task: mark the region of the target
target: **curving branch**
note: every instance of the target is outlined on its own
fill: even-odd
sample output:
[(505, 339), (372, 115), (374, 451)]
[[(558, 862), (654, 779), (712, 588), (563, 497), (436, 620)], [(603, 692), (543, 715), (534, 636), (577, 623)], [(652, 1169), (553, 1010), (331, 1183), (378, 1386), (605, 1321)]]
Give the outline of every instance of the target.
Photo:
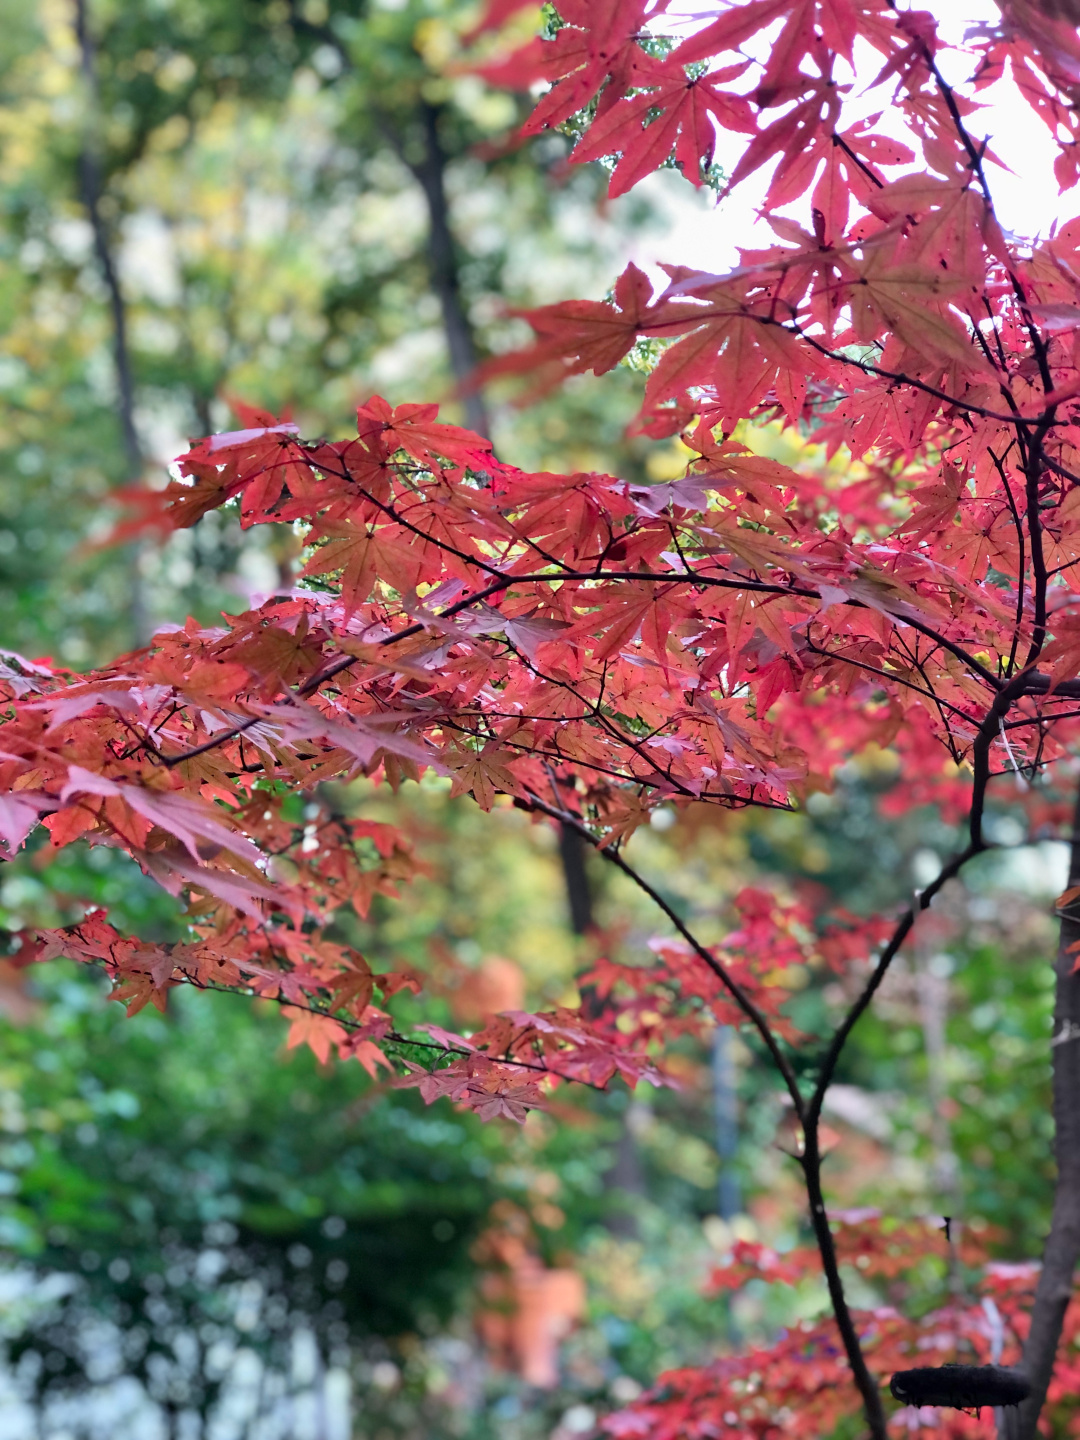
[[(591, 831), (574, 815), (534, 797), (517, 803), (543, 812), (562, 826), (573, 828), (652, 900), (699, 957), (715, 974), (763, 1040), (789, 1094), (804, 1135), (803, 1152), (798, 1158), (804, 1173), (812, 1228), (818, 1245), (834, 1314), (854, 1380), (860, 1392), (873, 1440), (886, 1440), (886, 1419), (879, 1388), (866, 1363), (861, 1341), (847, 1300), (822, 1192), (818, 1121), (821, 1101), (813, 1111), (805, 1100), (795, 1074), (767, 1019), (718, 959), (697, 937), (650, 883), (612, 847), (600, 847)], [(836, 1050), (837, 1058), (850, 1030), (872, 997), (889, 963), (914, 920), (913, 915), (905, 928), (901, 923), (890, 954), (865, 990), (862, 1004), (856, 1003)]]
[(791, 1098), (797, 1114), (801, 1120), (804, 1108), (803, 1097), (795, 1074), (764, 1014), (721, 962), (697, 938), (677, 913), (652, 885), (611, 846), (601, 846), (592, 831), (572, 812), (552, 805), (530, 791), (529, 799), (516, 802), (523, 808), (542, 812), (558, 823), (571, 829), (597, 851), (603, 859), (617, 868), (645, 893), (669, 920), (681, 936), (718, 979), (762, 1038)]

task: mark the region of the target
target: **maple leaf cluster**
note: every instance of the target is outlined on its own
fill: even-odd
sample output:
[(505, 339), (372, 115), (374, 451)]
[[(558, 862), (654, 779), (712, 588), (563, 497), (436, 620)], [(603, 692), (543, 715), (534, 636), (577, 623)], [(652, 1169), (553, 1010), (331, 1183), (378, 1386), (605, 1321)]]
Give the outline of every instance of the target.
[(788, 1002), (812, 974), (856, 975), (866, 972), (874, 952), (891, 934), (892, 923), (881, 917), (860, 918), (841, 910), (818, 916), (806, 904), (783, 904), (770, 891), (748, 886), (733, 897), (732, 907), (739, 921), (720, 944), (708, 947), (713, 969), (695, 947), (681, 937), (661, 936), (648, 941), (656, 960), (648, 964), (620, 962), (602, 955), (579, 981), (601, 1004), (593, 1026), (621, 1034), (645, 1051), (671, 1045), (680, 1035), (705, 1039), (716, 1025), (741, 1025), (746, 1017), (739, 996), (749, 1000), (774, 1033), (792, 1046), (808, 1040), (785, 1011)]
[[(962, 1292), (912, 1320), (888, 1303), (854, 1312), (872, 1374), (883, 1384), (896, 1371), (919, 1366), (1016, 1364), (1019, 1358), (1037, 1266), (990, 1261), (984, 1238), (967, 1234), (951, 1251), (939, 1222), (926, 1220), (894, 1221), (866, 1209), (833, 1217), (838, 1254), (868, 1282), (889, 1285), (909, 1283), (928, 1263), (963, 1274)], [(604, 1419), (603, 1431), (618, 1440), (647, 1435), (653, 1440), (759, 1440), (764, 1434), (809, 1437), (832, 1433), (857, 1415), (857, 1399), (836, 1325), (831, 1319), (798, 1321), (769, 1345), (756, 1345), (703, 1367), (667, 1371), (640, 1399)], [(737, 1240), (706, 1281), (706, 1294), (735, 1293), (750, 1281), (771, 1286), (806, 1287), (822, 1281), (818, 1251), (802, 1246), (781, 1254), (762, 1244)], [(987, 1433), (985, 1411), (907, 1406), (892, 1417), (895, 1431), (970, 1440)], [(1080, 1334), (1080, 1307), (1074, 1299), (1067, 1311), (1063, 1331), (1063, 1358), (1054, 1375), (1048, 1398), (1055, 1424), (1074, 1434), (1080, 1419), (1076, 1404), (1076, 1349)]]

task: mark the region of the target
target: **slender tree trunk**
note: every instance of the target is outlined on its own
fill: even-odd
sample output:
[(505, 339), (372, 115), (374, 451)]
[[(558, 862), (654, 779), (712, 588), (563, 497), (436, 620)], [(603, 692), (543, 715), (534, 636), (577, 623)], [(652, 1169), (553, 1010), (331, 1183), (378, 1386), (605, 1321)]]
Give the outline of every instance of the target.
[[(459, 256), (450, 221), (450, 210), (446, 187), (447, 156), (439, 132), (440, 107), (421, 100), (417, 117), (423, 134), (423, 159), (418, 162), (408, 155), (402, 134), (391, 115), (376, 104), (372, 112), (386, 141), (410, 171), (424, 193), (429, 219), (428, 258), (430, 282), (440, 304), (451, 372), (458, 382), (466, 382), (475, 370), (478, 359), (472, 325), (461, 294)], [(296, 0), (291, 0), (292, 24), (332, 45), (344, 66), (351, 68), (352, 58), (336, 33), (326, 25), (312, 25), (297, 14)], [(468, 427), (486, 437), (490, 437), (490, 420), (481, 393), (471, 389), (462, 396)]]
[[(463, 302), (457, 246), (452, 234), (445, 182), (447, 158), (438, 133), (438, 107), (424, 104), (421, 114), (425, 143), (424, 161), (409, 165), (426, 198), (429, 216), (429, 266), (432, 286), (439, 300), (452, 372), (459, 381), (468, 381), (478, 361), (472, 326)], [(573, 934), (584, 936), (594, 924), (592, 897), (587, 871), (585, 842), (575, 829), (564, 825), (559, 830), (559, 849)], [(604, 1177), (605, 1188), (620, 1195), (639, 1196), (645, 1193), (644, 1175), (632, 1125), (632, 1103), (621, 1116), (615, 1161)], [(484, 436), (490, 434), (490, 420), (480, 393), (469, 390), (464, 399), (468, 426)], [(631, 1209), (616, 1210), (606, 1221), (611, 1232), (632, 1239), (637, 1233), (637, 1224)], [(596, 1002), (586, 986), (580, 999), (586, 1016)], [(399, 154), (403, 151), (391, 134)]]
[(737, 1153), (738, 1104), (734, 1056), (734, 1027), (720, 1024), (714, 1031), (712, 1050), (712, 1067), (716, 1147), (720, 1165), (717, 1194), (718, 1214), (725, 1221), (733, 1219), (741, 1210), (740, 1188), (734, 1166)]
[[(87, 12), (87, 0), (74, 0), (75, 28), (80, 57), (80, 69), (90, 112), (84, 143), (77, 159), (77, 172), (81, 200), (91, 227), (95, 255), (107, 293), (112, 327), (113, 355), (117, 392), (117, 410), (129, 483), (137, 482), (143, 469), (144, 459), (135, 422), (135, 395), (128, 334), (126, 306), (101, 205), (104, 183), (99, 140), (99, 107), (95, 49)], [(132, 556), (130, 602), (131, 622), (136, 644), (142, 644), (149, 638), (142, 583), (138, 568), (139, 548), (134, 546)]]
[[(439, 112), (437, 107), (423, 102), (420, 113), (425, 145), (423, 161), (410, 167), (425, 195), (429, 217), (429, 241), (428, 250), (431, 284), (440, 302), (452, 373), (459, 382), (466, 382), (476, 368), (477, 358), (473, 330), (462, 299), (457, 248), (452, 234), (445, 182), (447, 159), (438, 131)], [(490, 433), (490, 422), (482, 396), (474, 389), (463, 395), (467, 422), (470, 428), (486, 436)]]
[[(438, 109), (425, 103), (422, 113), (425, 141), (425, 161), (410, 166), (426, 197), (429, 214), (429, 261), (432, 286), (439, 298), (452, 371), (459, 381), (466, 381), (476, 367), (477, 355), (472, 326), (462, 300), (457, 248), (451, 231), (445, 181), (447, 158), (438, 133)], [(559, 831), (559, 851), (566, 892), (571, 930), (577, 936), (584, 936), (594, 925), (593, 903), (586, 863), (586, 844), (578, 831), (563, 824)], [(644, 1175), (628, 1109), (619, 1116), (620, 1124), (615, 1161), (604, 1177), (605, 1188), (620, 1195), (639, 1196), (645, 1193)], [(486, 436), (490, 431), (490, 422), (480, 393), (472, 391), (465, 395), (466, 416), (469, 427)], [(613, 1233), (632, 1239), (637, 1233), (637, 1225), (631, 1209), (618, 1209), (608, 1217), (607, 1226)], [(584, 1014), (595, 1013), (596, 998), (586, 986), (580, 994)]]
[(128, 341), (126, 309), (105, 223), (102, 215), (103, 175), (98, 143), (98, 94), (95, 47), (89, 29), (86, 0), (75, 0), (75, 24), (80, 53), (80, 71), (93, 113), (86, 138), (77, 160), (80, 194), (92, 230), (95, 253), (108, 296), (113, 335), (113, 353), (117, 387), (118, 411), (126, 460), (133, 480), (137, 478), (143, 459), (134, 419), (134, 386)]
[(642, 1102), (631, 1098), (626, 1108), (618, 1117), (620, 1124), (614, 1162), (603, 1178), (605, 1189), (618, 1200), (628, 1202), (614, 1207), (606, 1217), (606, 1226), (612, 1234), (624, 1239), (636, 1239), (639, 1232), (638, 1222), (631, 1201), (646, 1194), (645, 1177), (635, 1133), (635, 1121), (648, 1119), (648, 1113)]
[(559, 850), (569, 908), (571, 929), (576, 936), (584, 936), (594, 923), (591, 891), (586, 866), (586, 844), (578, 832), (566, 825), (561, 825), (559, 833)]
[[(1065, 1312), (1073, 1293), (1074, 1273), (1080, 1253), (1080, 975), (1073, 972), (1080, 954), (1071, 949), (1080, 942), (1080, 905), (1073, 901), (1062, 916), (1056, 970), (1055, 1008), (1051, 1043), (1057, 1179), (1050, 1231), (1045, 1243), (1042, 1264), (1022, 1363), (1033, 1387), (1030, 1397), (1017, 1411), (1005, 1412), (1005, 1430), (1011, 1440), (1033, 1440), (1055, 1361)], [(1069, 888), (1080, 885), (1080, 793), (1079, 789), (1070, 845)]]
[(951, 1216), (959, 1214), (958, 1170), (946, 1105), (948, 1097), (946, 1028), (950, 989), (947, 977), (934, 971), (934, 958), (917, 950), (914, 962), (914, 975), (922, 1028), (927, 1071), (927, 1095), (930, 1113), (930, 1136), (933, 1155), (931, 1172), (933, 1184), (943, 1213)]
[[(562, 825), (559, 831), (559, 851), (565, 885), (571, 929), (576, 936), (584, 936), (594, 925), (592, 894), (586, 863), (586, 842), (572, 826)], [(605, 1189), (616, 1198), (642, 1196), (645, 1192), (645, 1180), (633, 1127), (635, 1113), (640, 1114), (640, 1104), (631, 1098), (625, 1110), (618, 1114), (619, 1129), (614, 1162), (603, 1176)], [(635, 1238), (638, 1232), (635, 1216), (629, 1206), (614, 1207), (606, 1219), (607, 1228), (615, 1235), (628, 1239)], [(581, 987), (581, 1009), (587, 1017), (597, 1014), (597, 998), (589, 986)]]

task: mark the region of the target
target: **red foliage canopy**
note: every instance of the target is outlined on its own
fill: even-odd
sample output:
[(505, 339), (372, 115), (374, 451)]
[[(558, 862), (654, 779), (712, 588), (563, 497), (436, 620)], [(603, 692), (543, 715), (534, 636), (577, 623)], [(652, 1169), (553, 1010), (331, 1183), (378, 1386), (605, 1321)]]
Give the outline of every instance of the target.
[[(760, 1440), (765, 1434), (812, 1438), (833, 1433), (856, 1408), (837, 1325), (830, 1319), (797, 1323), (776, 1344), (721, 1358), (705, 1367), (665, 1372), (652, 1390), (605, 1422), (605, 1430), (617, 1440)], [(988, 1263), (983, 1246), (968, 1240), (952, 1258), (971, 1279), (971, 1288), (914, 1321), (889, 1304), (854, 1312), (871, 1371), (881, 1383), (897, 1370), (925, 1365), (1017, 1363), (1037, 1268), (1031, 1264)], [(873, 1211), (835, 1216), (837, 1252), (866, 1279), (892, 1285), (910, 1283), (919, 1266), (949, 1261), (944, 1231), (922, 1222), (891, 1223)], [(760, 1245), (736, 1242), (725, 1262), (714, 1271), (710, 1284), (716, 1290), (734, 1289), (752, 1280), (769, 1285), (795, 1285), (821, 1278), (817, 1252), (802, 1249), (780, 1256)], [(895, 1431), (928, 1432), (947, 1440), (975, 1440), (988, 1432), (979, 1414), (962, 1410), (905, 1407), (895, 1414)], [(1075, 1420), (1076, 1364), (1068, 1360), (1056, 1370), (1048, 1398), (1057, 1420)], [(1067, 1312), (1064, 1334), (1071, 1350), (1080, 1334), (1080, 1307), (1074, 1302)]]

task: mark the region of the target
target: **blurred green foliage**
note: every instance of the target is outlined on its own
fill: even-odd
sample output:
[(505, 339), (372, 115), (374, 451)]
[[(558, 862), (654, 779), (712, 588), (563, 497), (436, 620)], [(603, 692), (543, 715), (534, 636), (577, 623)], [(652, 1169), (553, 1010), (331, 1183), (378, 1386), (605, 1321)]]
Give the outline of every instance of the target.
[[(603, 1225), (617, 1198), (604, 1181), (616, 1158), (627, 1098), (565, 1094), (566, 1113), (533, 1116), (527, 1126), (489, 1125), (371, 1081), (356, 1064), (321, 1069), (307, 1053), (283, 1052), (286, 1028), (273, 1005), (176, 991), (164, 1017), (151, 1008), (128, 1020), (96, 977), (51, 964), (30, 976), (35, 1013), (0, 1022), (0, 1222), (3, 1242), (43, 1273), (78, 1277), (71, 1292), (35, 1308), (8, 1348), (31, 1390), (58, 1397), (94, 1379), (81, 1346), (90, 1316), (142, 1337), (124, 1352), (124, 1372), (202, 1412), (222, 1399), (206, 1356), (227, 1337), (280, 1366), (299, 1326), (317, 1335), (325, 1353), (381, 1354), (401, 1371), (393, 1396), (372, 1390), (394, 1433), (524, 1425), (522, 1436), (546, 1434), (567, 1404), (611, 1405), (611, 1383), (647, 1383), (661, 1366), (708, 1354), (725, 1309), (699, 1292), (710, 1250), (698, 1218), (712, 1211), (716, 1172), (707, 1086), (637, 1096), (631, 1117), (644, 1168), (646, 1194), (630, 1198), (640, 1237), (619, 1241)], [(343, 933), (379, 967), (404, 963), (439, 973), (439, 953), (467, 968), (492, 955), (512, 955), (524, 971), (528, 1004), (540, 1007), (572, 998), (576, 956), (553, 834), (510, 807), (484, 814), (434, 784), (400, 791), (362, 785), (346, 800), (374, 818), (391, 814), (414, 835), (426, 870), (401, 903), (379, 896), (367, 921), (352, 920)], [(564, 1386), (543, 1403), (511, 1377), (486, 1372), (466, 1398), (432, 1392), (443, 1341), (457, 1336), (477, 1364), (471, 1330), (476, 1272), (472, 1244), (501, 1202), (521, 1217), (546, 1264), (582, 1264), (590, 1282), (590, 1324), (567, 1347)], [(0, 915), (9, 927), (62, 922), (77, 901), (105, 904), (118, 927), (165, 937), (178, 923), (175, 905), (118, 852), (72, 847), (57, 854), (33, 849), (5, 868)], [(446, 989), (423, 1006), (404, 995), (398, 1019), (456, 1024)], [(602, 888), (600, 906), (634, 912)]]
[[(445, 75), (473, 11), (459, 0), (337, 0), (330, 4), (91, 0), (87, 7), (94, 84), (86, 84), (68, 0), (32, 6), (0, 2), (0, 312), (6, 342), (0, 368), (0, 625), (7, 644), (79, 665), (110, 658), (135, 640), (134, 590), (144, 629), (187, 608), (206, 620), (277, 584), (283, 556), (273, 537), (241, 534), (233, 514), (210, 516), (159, 552), (79, 550), (110, 527), (109, 492), (132, 482), (121, 442), (109, 299), (80, 190), (79, 158), (93, 151), (102, 171), (101, 215), (120, 279), (135, 392), (135, 418), (150, 483), (163, 484), (165, 463), (192, 437), (229, 424), (229, 397), (296, 413), (307, 433), (347, 433), (356, 400), (380, 390), (396, 401), (448, 398), (462, 365), (451, 361), (446, 303), (452, 302), (478, 356), (506, 347), (527, 333), (506, 309), (606, 287), (632, 232), (655, 221), (648, 205), (635, 198), (601, 214), (602, 181), (587, 168), (565, 172), (566, 141), (551, 136), (522, 149), (501, 145), (516, 117), (515, 101), (466, 74)], [(641, 381), (622, 371), (604, 382), (584, 381), (524, 414), (494, 403), (494, 433), (508, 459), (539, 468), (623, 467), (641, 473), (647, 446), (622, 437)], [(436, 254), (432, 205), (444, 207), (448, 243)]]

